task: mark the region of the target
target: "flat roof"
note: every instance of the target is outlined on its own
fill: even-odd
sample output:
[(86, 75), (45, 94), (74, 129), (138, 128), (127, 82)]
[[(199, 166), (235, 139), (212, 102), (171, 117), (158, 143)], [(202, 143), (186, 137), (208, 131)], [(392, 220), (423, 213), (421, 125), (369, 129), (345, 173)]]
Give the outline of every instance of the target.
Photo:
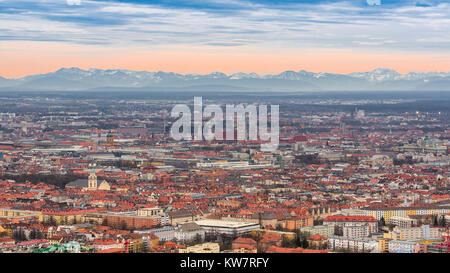
[(218, 219), (216, 219), (206, 219), (197, 221), (194, 222), (200, 226), (217, 227), (236, 228), (238, 228), (250, 226), (256, 226), (260, 227), (258, 223), (239, 221), (217, 220)]

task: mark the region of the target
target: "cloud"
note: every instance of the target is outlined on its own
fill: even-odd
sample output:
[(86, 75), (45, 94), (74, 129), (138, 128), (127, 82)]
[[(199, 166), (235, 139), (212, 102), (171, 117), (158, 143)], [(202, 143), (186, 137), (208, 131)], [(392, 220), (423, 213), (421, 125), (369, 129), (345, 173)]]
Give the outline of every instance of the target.
[(70, 5), (81, 5), (81, 0), (67, 0), (67, 4)]
[[(324, 48), (378, 50), (426, 52), (431, 48), (427, 37), (444, 37), (433, 45), (433, 50), (447, 52), (450, 47), (448, 40), (450, 21), (450, 5), (445, 1), (438, 2), (431, 0), (416, 1), (402, 0), (383, 1), (381, 6), (371, 7), (364, 1), (289, 0), (285, 1), (253, 0), (241, 1), (234, 0), (228, 1), (172, 0), (138, 1), (46, 0), (41, 1), (21, 0), (0, 0), (0, 25), (4, 26), (0, 40), (10, 40), (61, 41), (78, 44), (98, 44), (114, 46), (132, 45), (141, 46), (180, 46), (243, 47), (248, 46), (273, 49), (296, 48)], [(367, 35), (368, 39), (361, 39), (361, 35)], [(369, 40), (375, 36), (380, 40)]]

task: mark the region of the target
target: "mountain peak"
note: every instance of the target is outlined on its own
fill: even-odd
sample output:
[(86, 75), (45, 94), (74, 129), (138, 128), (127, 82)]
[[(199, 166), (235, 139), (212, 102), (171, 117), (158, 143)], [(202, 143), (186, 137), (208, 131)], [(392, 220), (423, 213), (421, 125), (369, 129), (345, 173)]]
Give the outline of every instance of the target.
[(393, 73), (400, 74), (395, 70), (387, 68), (377, 68), (373, 70), (370, 72), (377, 73)]
[(77, 67), (71, 67), (69, 68), (61, 68), (54, 73), (58, 73), (63, 72), (65, 73), (70, 72), (68, 73), (79, 72), (86, 72), (86, 71), (81, 69)]
[[(33, 75), (18, 79), (2, 79), (1, 90), (80, 90), (116, 88), (152, 88), (161, 90), (165, 88), (172, 89), (182, 89), (190, 86), (204, 90), (214, 91), (212, 86), (228, 86), (234, 90), (275, 90), (284, 91), (343, 90), (424, 90), (428, 89), (439, 90), (450, 90), (450, 72), (413, 72), (406, 74), (401, 74), (391, 68), (377, 68), (373, 70), (364, 72), (356, 72), (348, 74), (336, 74), (325, 72), (311, 72), (304, 70), (295, 71), (289, 70), (277, 74), (259, 75), (255, 73), (248, 73), (240, 72), (227, 75), (221, 72), (214, 72), (207, 74), (180, 74), (173, 72), (165, 72), (161, 71), (155, 72), (126, 70), (122, 69), (100, 69), (92, 68), (85, 70), (75, 67), (63, 68), (51, 73)], [(250, 81), (238, 81), (241, 79), (253, 79)]]

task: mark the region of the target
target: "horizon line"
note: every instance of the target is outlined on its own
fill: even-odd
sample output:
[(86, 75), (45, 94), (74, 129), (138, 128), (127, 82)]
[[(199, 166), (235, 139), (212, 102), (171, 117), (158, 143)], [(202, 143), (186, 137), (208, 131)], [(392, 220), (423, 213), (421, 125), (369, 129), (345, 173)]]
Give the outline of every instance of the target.
[(262, 76), (279, 75), (285, 72), (305, 72), (317, 74), (322, 73), (342, 75), (350, 75), (354, 73), (363, 73), (372, 72), (378, 70), (389, 70), (397, 73), (401, 75), (407, 75), (411, 73), (450, 73), (450, 71), (422, 70), (412, 70), (404, 73), (400, 72), (395, 69), (384, 67), (380, 67), (374, 68), (370, 70), (360, 71), (356, 71), (345, 73), (323, 71), (315, 72), (310, 70), (302, 69), (299, 70), (287, 69), (277, 73), (266, 73), (264, 74), (251, 71), (252, 72), (246, 72), (240, 71), (236, 72), (232, 72), (212, 71), (207, 73), (191, 72), (179, 72), (163, 70), (145, 70), (139, 69), (117, 68), (101, 68), (91, 67), (86, 69), (75, 66), (69, 67), (61, 67), (55, 70), (48, 72), (41, 72), (28, 74), (20, 77), (5, 77), (1, 75), (0, 76), (1, 77), (8, 80), (15, 80), (38, 75), (43, 75), (55, 73), (59, 71), (64, 69), (68, 70), (72, 69), (76, 69), (87, 72), (94, 70), (108, 71), (109, 70), (126, 71), (139, 72), (160, 73), (172, 73), (180, 75), (196, 75), (203, 76), (210, 75), (216, 73), (221, 73), (230, 76), (241, 73), (246, 74), (255, 74), (258, 76)]

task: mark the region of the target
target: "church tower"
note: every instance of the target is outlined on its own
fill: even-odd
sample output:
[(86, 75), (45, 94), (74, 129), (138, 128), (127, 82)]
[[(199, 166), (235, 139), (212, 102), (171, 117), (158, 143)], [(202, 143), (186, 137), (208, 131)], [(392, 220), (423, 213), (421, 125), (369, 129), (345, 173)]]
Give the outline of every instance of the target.
[(92, 170), (91, 173), (88, 178), (88, 189), (91, 190), (96, 190), (97, 188), (97, 177), (94, 170)]
[(114, 146), (115, 144), (115, 139), (114, 135), (112, 131), (110, 131), (107, 135), (107, 144), (111, 146)]

